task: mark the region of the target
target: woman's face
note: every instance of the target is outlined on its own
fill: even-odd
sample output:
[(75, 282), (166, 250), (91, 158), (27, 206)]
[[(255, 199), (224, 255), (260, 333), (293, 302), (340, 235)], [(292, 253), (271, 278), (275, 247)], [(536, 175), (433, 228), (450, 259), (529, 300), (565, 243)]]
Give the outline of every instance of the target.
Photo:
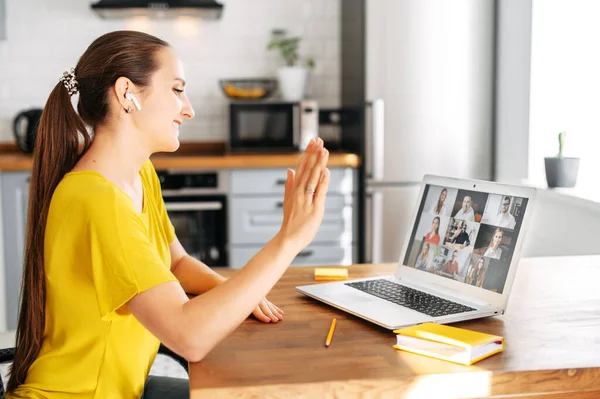
[(425, 255), (428, 253), (429, 249), (429, 246), (426, 242), (423, 246), (422, 250), (422, 254)]
[(432, 228), (434, 232), (438, 230), (439, 226), (439, 221), (438, 219), (434, 219), (432, 224)]
[(483, 259), (480, 259), (477, 265), (477, 269), (479, 270), (483, 268), (484, 264), (484, 263)]
[(501, 242), (503, 237), (503, 233), (499, 231), (494, 234), (493, 240), (493, 244), (492, 244), (494, 248), (498, 248)]
[(171, 152), (179, 149), (179, 127), (184, 119), (190, 119), (194, 117), (194, 112), (185, 92), (183, 91), (185, 86), (183, 67), (172, 48), (166, 47), (156, 54), (159, 64), (159, 68), (152, 77), (150, 86), (146, 88), (141, 96), (137, 96), (140, 101), (142, 110), (138, 111), (144, 118), (137, 118), (137, 125), (143, 135), (143, 139), (147, 141), (151, 153), (158, 152)]
[(443, 190), (440, 195), (440, 201), (443, 203), (445, 201), (447, 194), (446, 190)]

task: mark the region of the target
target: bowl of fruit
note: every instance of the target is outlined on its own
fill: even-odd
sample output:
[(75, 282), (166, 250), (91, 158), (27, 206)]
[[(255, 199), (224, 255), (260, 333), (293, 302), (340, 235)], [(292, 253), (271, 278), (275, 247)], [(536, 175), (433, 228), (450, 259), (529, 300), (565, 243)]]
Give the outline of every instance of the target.
[(265, 99), (273, 94), (277, 87), (277, 79), (221, 79), (219, 82), (221, 88), (226, 97), (237, 100), (242, 100)]

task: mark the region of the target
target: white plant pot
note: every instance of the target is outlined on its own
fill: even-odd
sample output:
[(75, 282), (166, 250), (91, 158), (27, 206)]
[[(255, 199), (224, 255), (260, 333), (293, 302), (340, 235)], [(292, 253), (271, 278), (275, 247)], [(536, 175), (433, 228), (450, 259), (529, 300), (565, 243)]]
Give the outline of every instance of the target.
[(278, 81), (279, 87), (282, 97), (285, 101), (298, 101), (304, 99), (307, 77), (307, 69), (303, 67), (295, 66), (293, 67), (282, 67), (277, 71), (278, 75)]

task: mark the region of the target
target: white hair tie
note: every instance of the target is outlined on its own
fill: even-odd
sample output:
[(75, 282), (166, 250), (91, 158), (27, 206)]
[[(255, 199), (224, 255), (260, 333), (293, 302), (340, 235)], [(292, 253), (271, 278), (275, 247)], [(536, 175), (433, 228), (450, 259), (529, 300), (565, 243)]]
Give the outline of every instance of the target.
[(63, 83), (63, 84), (68, 91), (69, 95), (72, 96), (78, 92), (78, 83), (75, 76), (75, 70), (76, 69), (72, 68), (68, 71), (65, 71), (60, 79)]

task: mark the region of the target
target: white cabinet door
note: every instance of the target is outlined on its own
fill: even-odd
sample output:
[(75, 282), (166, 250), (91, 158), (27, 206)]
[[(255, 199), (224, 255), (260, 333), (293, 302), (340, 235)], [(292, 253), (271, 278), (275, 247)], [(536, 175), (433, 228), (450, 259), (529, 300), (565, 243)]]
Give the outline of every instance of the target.
[(19, 299), (22, 277), (22, 270), (24, 251), (29, 190), (30, 172), (2, 172), (1, 177), (2, 199), (2, 214), (5, 278), (6, 317), (8, 329), (16, 329), (19, 304)]
[[(265, 244), (279, 231), (283, 218), (283, 197), (248, 197), (246, 198), (232, 198), (230, 204), (230, 228), (229, 235), (231, 244)], [(352, 196), (328, 195), (326, 201), (324, 218), (314, 240), (316, 242), (352, 242), (352, 233), (353, 223), (352, 212), (353, 200)]]
[[(352, 264), (357, 248), (353, 246), (322, 245), (313, 243), (308, 246), (298, 254), (290, 266), (331, 266), (348, 265)], [(257, 252), (261, 250), (262, 246), (239, 247), (233, 246), (230, 252), (230, 267), (237, 269), (242, 268)]]
[[(235, 196), (242, 195), (255, 196), (265, 194), (279, 194), (283, 196), (286, 179), (286, 169), (275, 168), (277, 169), (245, 170), (235, 170), (231, 172), (230, 187), (231, 194)], [(330, 169), (330, 181), (328, 193), (349, 194), (353, 193), (355, 190), (354, 178), (355, 170), (351, 168), (334, 167)]]

